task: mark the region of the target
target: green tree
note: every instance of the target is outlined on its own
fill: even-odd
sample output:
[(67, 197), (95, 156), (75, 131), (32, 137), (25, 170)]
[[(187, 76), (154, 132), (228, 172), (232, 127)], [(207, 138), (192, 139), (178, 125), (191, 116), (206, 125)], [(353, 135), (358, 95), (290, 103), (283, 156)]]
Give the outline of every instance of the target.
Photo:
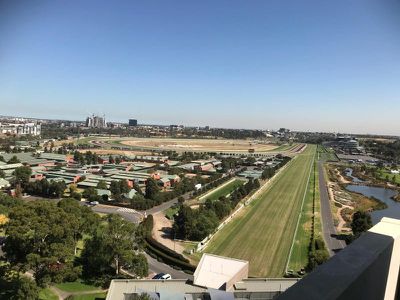
[(24, 276), (16, 276), (10, 272), (10, 270), (7, 266), (3, 265), (0, 276), (0, 299), (23, 300), (37, 300), (39, 295), (39, 289), (34, 281)]
[(73, 235), (74, 245), (74, 255), (78, 254), (77, 253), (77, 244), (78, 240), (82, 239), (84, 233), (89, 235), (94, 234), (97, 227), (100, 223), (100, 217), (96, 214), (89, 208), (86, 206), (82, 206), (74, 199), (63, 199), (56, 205), (60, 208), (67, 213), (72, 216), (70, 224)]
[(29, 181), (32, 171), (30, 167), (25, 166), (21, 166), (21, 167), (16, 168), (14, 172), (15, 180), (15, 184), (19, 184), (23, 187), (25, 187)]
[(356, 211), (353, 215), (353, 220), (352, 218), (351, 226), (354, 236), (357, 237), (361, 235), (361, 233), (362, 233), (366, 231), (372, 227), (372, 222), (370, 214), (366, 212), (362, 211)]
[(140, 239), (136, 226), (132, 223), (127, 222), (118, 215), (113, 214), (108, 216), (107, 220), (107, 224), (103, 225), (92, 238), (86, 241), (84, 249), (82, 253), (82, 258), (84, 265), (84, 273), (91, 276), (96, 275), (109, 274), (111, 269), (116, 276), (120, 273), (121, 267), (128, 266), (130, 270), (139, 276), (146, 276), (147, 268), (147, 262), (143, 257), (136, 254), (140, 247), (138, 242)]
[(7, 162), (7, 164), (11, 164), (20, 163), (20, 160), (16, 157), (18, 156), (13, 155), (15, 156), (10, 157), (12, 158)]
[(93, 187), (88, 187), (90, 188), (85, 189), (83, 193), (82, 194), (83, 197), (89, 201), (98, 201), (99, 199), (97, 190)]
[(159, 188), (156, 182), (153, 178), (149, 178), (146, 182), (145, 196), (148, 200), (149, 199), (155, 200), (159, 192)]
[(97, 188), (100, 189), (107, 189), (107, 184), (105, 180), (100, 180), (97, 185)]
[(19, 279), (15, 281), (14, 293), (16, 293), (9, 299), (14, 300), (34, 300), (38, 299), (39, 293), (39, 288), (36, 283), (32, 280), (26, 277), (20, 277)]
[(6, 241), (3, 249), (6, 253), (5, 257), (10, 264), (20, 272), (32, 269), (37, 283), (41, 285), (45, 284), (51, 281), (59, 281), (75, 272), (80, 272), (72, 265), (74, 250), (74, 242), (72, 225), (74, 222), (74, 216), (67, 213), (53, 203), (42, 201), (35, 201), (14, 208), (10, 211), (9, 216), (10, 221), (6, 224)]

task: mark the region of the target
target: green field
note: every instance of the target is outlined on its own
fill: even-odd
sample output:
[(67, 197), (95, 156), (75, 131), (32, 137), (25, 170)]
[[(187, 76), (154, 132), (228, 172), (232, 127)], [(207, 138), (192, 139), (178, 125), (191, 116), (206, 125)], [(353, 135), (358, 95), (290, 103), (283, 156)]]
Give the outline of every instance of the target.
[(289, 262), (288, 270), (298, 271), (307, 266), (308, 262), (309, 247), (310, 243), (312, 229), (313, 201), (314, 189), (315, 191), (315, 208), (314, 231), (315, 237), (323, 240), (321, 216), (320, 213), (320, 209), (319, 176), (317, 164), (317, 160), (315, 160), (314, 168), (309, 181), (308, 188), (303, 208), (302, 213)]
[(85, 284), (78, 280), (79, 281), (71, 282), (67, 282), (54, 285), (59, 289), (68, 292), (78, 292), (87, 291), (98, 290), (102, 288), (90, 285)]
[(39, 293), (39, 300), (58, 300), (58, 296), (51, 290), (48, 288), (43, 288)]
[(213, 191), (212, 191), (205, 195), (200, 197), (202, 201), (207, 201), (205, 200), (209, 199), (213, 201), (217, 200), (222, 196), (226, 196), (228, 195), (237, 188), (244, 184), (244, 180), (236, 179), (231, 182), (227, 184), (223, 187), (221, 188), (217, 188)]
[(385, 180), (387, 180), (388, 179), (390, 183), (393, 183), (393, 178), (395, 179), (395, 183), (400, 184), (400, 174), (393, 174), (389, 171), (391, 170), (383, 169), (379, 169), (377, 172), (378, 175), (380, 179)]
[(223, 228), (215, 237), (204, 251), (214, 254), (248, 260), (250, 264), (250, 276), (265, 277), (281, 277), (284, 273), (297, 223), (299, 212), (306, 188), (314, 155), (317, 147), (309, 144), (305, 151), (296, 157), (285, 170), (278, 174), (275, 182), (258, 198), (254, 200), (242, 214)]
[(322, 160), (323, 161), (338, 162), (339, 160), (334, 150), (333, 149), (329, 149), (321, 145), (318, 145), (318, 159)]
[(89, 294), (79, 295), (75, 295), (71, 297), (71, 300), (92, 300), (101, 299), (105, 299), (107, 295), (107, 293), (96, 293), (94, 294)]

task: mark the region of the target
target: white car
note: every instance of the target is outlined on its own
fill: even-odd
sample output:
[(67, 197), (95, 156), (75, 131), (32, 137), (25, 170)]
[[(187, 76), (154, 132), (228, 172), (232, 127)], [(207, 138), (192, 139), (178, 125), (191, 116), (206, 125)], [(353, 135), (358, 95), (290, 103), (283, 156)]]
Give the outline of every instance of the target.
[(160, 273), (156, 275), (151, 279), (166, 280), (171, 280), (172, 278), (170, 274)]

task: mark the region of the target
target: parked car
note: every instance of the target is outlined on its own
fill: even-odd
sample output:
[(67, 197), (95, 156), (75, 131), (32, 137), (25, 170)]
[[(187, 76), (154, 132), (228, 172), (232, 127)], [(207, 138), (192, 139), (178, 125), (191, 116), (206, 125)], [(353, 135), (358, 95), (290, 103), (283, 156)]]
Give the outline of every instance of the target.
[(162, 280), (171, 280), (172, 278), (170, 274), (160, 273), (156, 275), (151, 279)]
[(99, 204), (99, 202), (97, 201), (93, 201), (89, 203), (91, 204), (90, 205), (94, 206)]

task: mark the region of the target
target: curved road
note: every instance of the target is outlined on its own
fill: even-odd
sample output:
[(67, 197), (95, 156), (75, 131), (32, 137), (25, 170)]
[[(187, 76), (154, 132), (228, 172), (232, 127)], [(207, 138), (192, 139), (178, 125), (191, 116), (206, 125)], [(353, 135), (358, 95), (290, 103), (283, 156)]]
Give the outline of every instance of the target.
[[(187, 274), (182, 271), (177, 270), (166, 264), (160, 262), (145, 253), (148, 262), (149, 270), (150, 275), (154, 274), (163, 273), (167, 273), (171, 275), (173, 279), (186, 279), (193, 280), (193, 275)], [(92, 210), (99, 213), (109, 214), (116, 213), (122, 216), (126, 220), (130, 222), (137, 224), (141, 221), (143, 215), (142, 212), (136, 211), (132, 209), (125, 210), (118, 207), (107, 205), (100, 205), (92, 206)], [(178, 202), (177, 198), (161, 204), (162, 205), (157, 206), (145, 211), (147, 215), (156, 213), (167, 209), (173, 205)], [(185, 200), (189, 198), (192, 191), (183, 195)]]

